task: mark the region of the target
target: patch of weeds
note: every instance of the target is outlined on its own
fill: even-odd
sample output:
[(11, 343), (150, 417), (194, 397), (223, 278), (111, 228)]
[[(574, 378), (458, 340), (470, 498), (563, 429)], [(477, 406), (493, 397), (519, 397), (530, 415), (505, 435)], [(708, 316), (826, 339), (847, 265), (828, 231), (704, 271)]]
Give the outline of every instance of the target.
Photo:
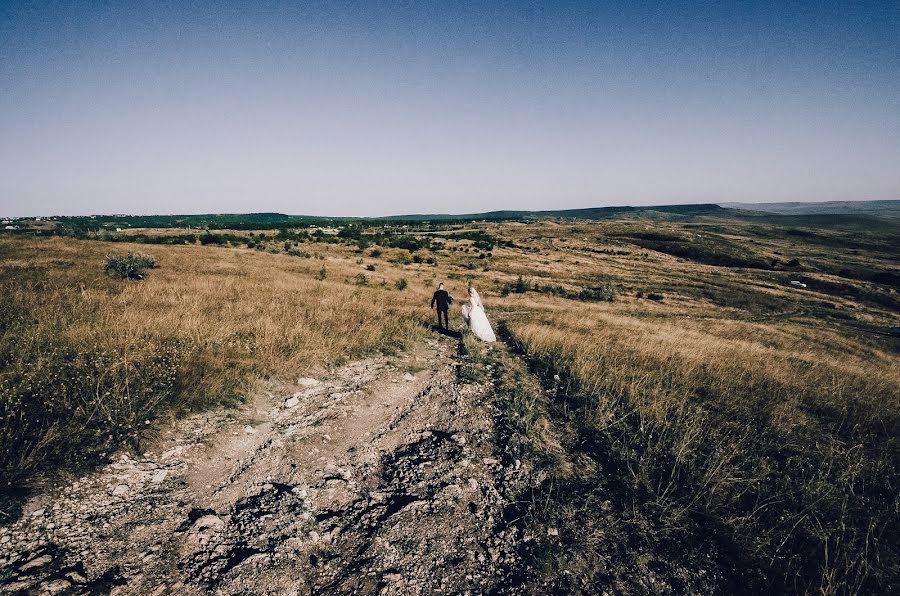
[(466, 331), (463, 334), (460, 344), (460, 352), (463, 358), (462, 366), (459, 369), (460, 378), (465, 382), (474, 383), (484, 383), (488, 378), (487, 370), (488, 358), (486, 344), (480, 340), (471, 333)]

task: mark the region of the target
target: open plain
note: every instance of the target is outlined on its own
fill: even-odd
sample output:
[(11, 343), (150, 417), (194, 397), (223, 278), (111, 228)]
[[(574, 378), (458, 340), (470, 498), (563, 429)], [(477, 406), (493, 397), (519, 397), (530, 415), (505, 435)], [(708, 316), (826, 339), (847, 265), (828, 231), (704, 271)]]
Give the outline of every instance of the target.
[[(3, 499), (0, 505), (0, 582), (8, 592), (143, 593), (453, 592), (732, 593), (891, 593), (900, 589), (898, 506), (900, 227), (893, 217), (753, 215), (723, 210), (707, 213), (640, 213), (604, 220), (550, 218), (501, 221), (365, 222), (227, 229), (76, 227), (53, 221), (0, 236), (0, 428)], [(439, 280), (460, 300), (469, 283), (478, 289), (501, 341), (491, 347), (466, 334), (439, 334), (427, 305)], [(138, 279), (121, 279), (104, 271), (105, 257), (130, 251), (151, 254), (155, 263)], [(450, 324), (462, 328), (458, 309)]]

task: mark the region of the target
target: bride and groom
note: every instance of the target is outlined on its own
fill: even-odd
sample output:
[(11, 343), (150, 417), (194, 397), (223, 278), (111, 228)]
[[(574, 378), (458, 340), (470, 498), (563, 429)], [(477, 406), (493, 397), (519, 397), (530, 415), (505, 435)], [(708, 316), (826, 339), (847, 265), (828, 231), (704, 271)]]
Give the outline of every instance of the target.
[[(479, 295), (473, 287), (469, 287), (468, 291), (469, 301), (461, 306), (461, 311), (465, 322), (474, 335), (485, 342), (495, 342), (496, 338), (487, 317)], [(444, 284), (440, 283), (432, 298), (431, 308), (437, 307), (438, 325), (449, 332), (448, 311), (454, 299), (444, 288)]]

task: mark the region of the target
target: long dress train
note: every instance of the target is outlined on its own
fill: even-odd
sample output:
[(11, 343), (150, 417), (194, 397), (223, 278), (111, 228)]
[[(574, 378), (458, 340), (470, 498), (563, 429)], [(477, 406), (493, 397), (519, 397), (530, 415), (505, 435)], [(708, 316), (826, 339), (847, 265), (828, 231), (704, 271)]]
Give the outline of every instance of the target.
[(477, 291), (473, 289), (471, 293), (469, 302), (461, 306), (462, 315), (470, 330), (480, 339), (487, 342), (495, 342), (496, 338), (486, 314)]

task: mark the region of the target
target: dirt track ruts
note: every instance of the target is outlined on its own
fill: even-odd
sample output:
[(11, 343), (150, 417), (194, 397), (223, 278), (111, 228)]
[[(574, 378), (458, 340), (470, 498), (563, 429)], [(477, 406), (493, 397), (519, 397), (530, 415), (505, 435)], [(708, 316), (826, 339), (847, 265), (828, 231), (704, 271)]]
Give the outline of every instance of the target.
[(494, 411), (489, 402), (490, 387), (458, 382), (456, 342), (444, 336), (396, 358), (381, 356), (347, 364), (315, 379), (299, 379), (297, 387), (260, 397), (238, 412), (223, 410), (191, 416), (174, 424), (150, 451), (137, 458), (120, 453), (111, 464), (87, 476), (52, 488), (29, 501), (21, 521), (0, 531), (0, 584), (4, 593), (236, 594), (477, 592), (507, 591), (518, 566), (519, 530), (503, 521), (502, 513), (521, 473), (495, 446)]

